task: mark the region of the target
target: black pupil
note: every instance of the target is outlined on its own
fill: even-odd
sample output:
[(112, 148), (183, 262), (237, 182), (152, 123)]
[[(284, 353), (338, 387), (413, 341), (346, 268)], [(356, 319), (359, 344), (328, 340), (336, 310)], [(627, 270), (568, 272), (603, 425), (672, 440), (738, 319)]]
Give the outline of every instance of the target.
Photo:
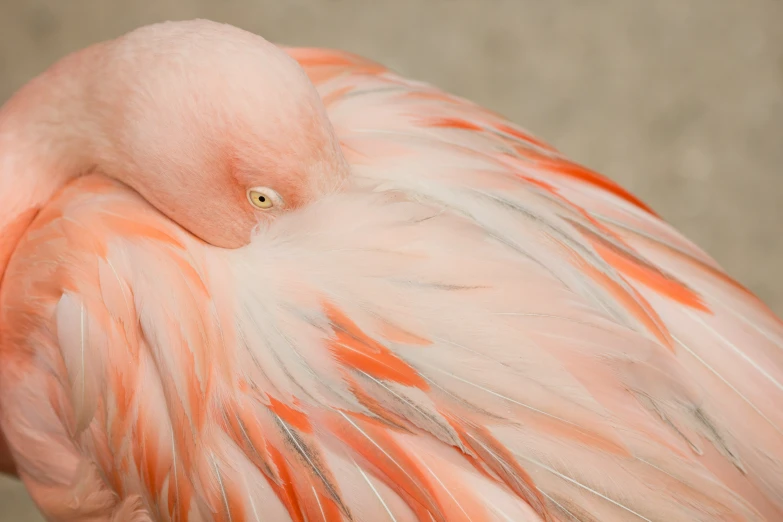
[(260, 202), (264, 203), (266, 200), (265, 196), (262, 195), (258, 197), (259, 202)]

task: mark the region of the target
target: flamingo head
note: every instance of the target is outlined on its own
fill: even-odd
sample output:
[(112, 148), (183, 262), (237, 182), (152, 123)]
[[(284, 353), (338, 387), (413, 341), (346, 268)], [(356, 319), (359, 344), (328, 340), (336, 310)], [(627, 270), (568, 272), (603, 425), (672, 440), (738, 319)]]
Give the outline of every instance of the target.
[(276, 46), (258, 36), (228, 25), (199, 20), (158, 24), (140, 28), (104, 45), (96, 72), (86, 85), (85, 110), (93, 113), (96, 164), (109, 175), (131, 186), (163, 213), (206, 242), (219, 247), (236, 248), (248, 243), (255, 228), (338, 189), (348, 176), (348, 167), (319, 95), (298, 63)]

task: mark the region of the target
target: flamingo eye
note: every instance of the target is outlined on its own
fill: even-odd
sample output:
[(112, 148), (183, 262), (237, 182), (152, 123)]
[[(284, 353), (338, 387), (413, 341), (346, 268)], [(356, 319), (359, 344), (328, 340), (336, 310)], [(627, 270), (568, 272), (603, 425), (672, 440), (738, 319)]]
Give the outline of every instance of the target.
[(253, 187), (247, 191), (248, 200), (257, 208), (263, 210), (268, 210), (273, 208), (282, 206), (283, 201), (279, 194), (275, 191), (267, 187)]

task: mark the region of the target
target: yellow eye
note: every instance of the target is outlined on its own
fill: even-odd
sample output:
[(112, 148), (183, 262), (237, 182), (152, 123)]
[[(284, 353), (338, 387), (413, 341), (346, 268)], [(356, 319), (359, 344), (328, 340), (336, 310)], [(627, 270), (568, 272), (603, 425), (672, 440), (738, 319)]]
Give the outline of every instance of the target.
[(281, 206), (282, 200), (278, 193), (271, 189), (266, 187), (255, 187), (247, 190), (247, 195), (250, 202), (257, 208), (263, 210), (268, 210), (274, 207)]

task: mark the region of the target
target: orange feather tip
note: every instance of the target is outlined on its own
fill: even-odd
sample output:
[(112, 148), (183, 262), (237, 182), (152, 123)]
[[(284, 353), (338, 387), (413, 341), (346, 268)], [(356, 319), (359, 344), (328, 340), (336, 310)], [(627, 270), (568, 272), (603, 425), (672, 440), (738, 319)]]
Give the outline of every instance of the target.
[(343, 312), (334, 305), (328, 301), (324, 301), (322, 306), (334, 330), (332, 338), (329, 344), (329, 348), (336, 359), (346, 367), (365, 373), (376, 378), (418, 388), (426, 391), (430, 387), (417, 371), (397, 356), (389, 349), (367, 335)]

